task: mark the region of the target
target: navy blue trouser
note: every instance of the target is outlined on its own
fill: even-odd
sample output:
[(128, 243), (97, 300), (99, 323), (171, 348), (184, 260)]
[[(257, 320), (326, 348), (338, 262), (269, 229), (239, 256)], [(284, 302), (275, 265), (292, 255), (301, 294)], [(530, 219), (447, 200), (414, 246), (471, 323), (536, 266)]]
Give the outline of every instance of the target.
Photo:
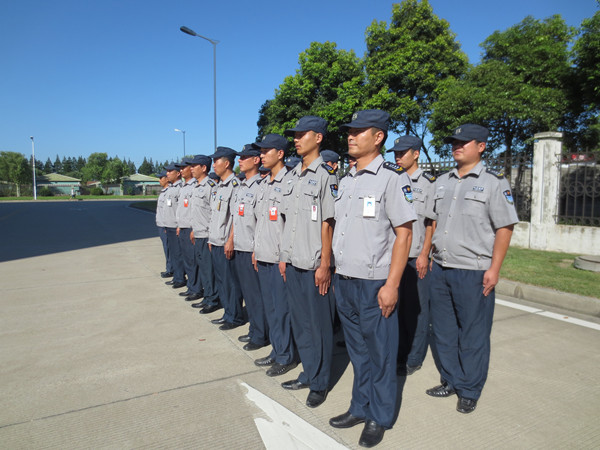
[(169, 254), (171, 260), (173, 275), (172, 283), (185, 283), (185, 277), (183, 264), (182, 255), (180, 247), (179, 239), (176, 232), (176, 228), (167, 227), (166, 230), (167, 239), (167, 243)]
[(311, 390), (323, 390), (328, 389), (331, 367), (333, 344), (333, 320), (334, 302), (331, 287), (325, 296), (320, 295), (314, 279), (315, 271), (299, 269), (289, 264), (286, 269), (286, 291), (291, 318), (292, 332), (304, 371), (298, 377), (299, 381), (310, 386)]
[(269, 336), (273, 351), (270, 356), (278, 363), (284, 365), (292, 363), (296, 358), (296, 349), (292, 335), (291, 322), (288, 303), (286, 296), (286, 287), (279, 270), (278, 264), (261, 262), (258, 262), (258, 274), (261, 287), (263, 302), (263, 313), (266, 319)]
[(215, 278), (211, 254), (208, 248), (207, 238), (195, 238), (194, 249), (196, 261), (198, 268), (198, 284), (200, 288), (199, 291), (203, 291), (204, 295), (203, 303), (207, 306), (217, 305), (219, 303), (219, 299), (216, 287)]
[(246, 308), (249, 324), (249, 331), (250, 341), (258, 345), (267, 345), (269, 341), (268, 330), (267, 324), (265, 319), (262, 295), (258, 275), (252, 263), (252, 253), (235, 250), (235, 267)]
[(169, 255), (168, 247), (167, 242), (166, 228), (164, 227), (158, 226), (158, 233), (162, 243), (163, 249), (165, 256), (166, 265), (165, 267), (165, 271), (171, 274), (173, 270)]
[(495, 302), (495, 291), (491, 292), (487, 297), (483, 296), (483, 270), (472, 270), (444, 268), (434, 262), (429, 284), (430, 290), (430, 311), (434, 337), (440, 365), (441, 379), (457, 391), (458, 396), (478, 400), (487, 378), (490, 353), (490, 338)]
[(200, 290), (194, 290), (199, 288), (198, 283), (197, 266), (195, 258), (194, 246), (190, 239), (190, 235), (192, 230), (191, 228), (180, 228), (179, 235), (180, 246), (181, 250), (184, 270), (187, 276), (187, 287), (190, 292), (194, 294), (199, 294)]
[(334, 278), (336, 303), (343, 329), (348, 353), (354, 369), (354, 378), (351, 405), (349, 411), (353, 416), (372, 420), (386, 428), (391, 428), (394, 420), (397, 394), (396, 361), (398, 349), (398, 328), (397, 307), (388, 318), (383, 317), (377, 299), (379, 289), (384, 285), (386, 280), (368, 280), (352, 278), (348, 279), (336, 274)]
[(429, 310), (429, 293), (427, 285), (429, 281), (429, 270), (423, 279), (419, 278), (416, 266), (416, 258), (410, 258), (404, 271), (400, 286), (400, 291), (398, 305), (399, 333), (399, 342), (398, 363), (402, 365), (419, 366), (424, 362), (428, 346), (430, 317)]
[(224, 247), (212, 245), (211, 255), (212, 259), (219, 297), (224, 308), (224, 313), (223, 318), (226, 322), (240, 325), (245, 323), (243, 308), (242, 302), (243, 302), (242, 296), (234, 266), (235, 254), (231, 260), (227, 259), (224, 252)]

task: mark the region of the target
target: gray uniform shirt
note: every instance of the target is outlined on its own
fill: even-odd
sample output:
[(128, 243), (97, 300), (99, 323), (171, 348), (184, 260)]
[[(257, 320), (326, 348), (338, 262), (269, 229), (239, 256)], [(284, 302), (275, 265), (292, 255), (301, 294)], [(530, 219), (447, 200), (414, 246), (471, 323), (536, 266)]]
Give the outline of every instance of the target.
[(487, 171), (480, 161), (464, 178), (459, 178), (457, 168), (440, 176), (435, 183), (434, 212), (437, 223), (432, 242), (434, 246), (433, 258), (440, 266), (474, 270), (488, 270), (490, 266), (496, 230), (517, 223), (518, 219), (514, 206), (509, 183), (504, 177)]
[(283, 212), (285, 216), (285, 223), (281, 243), (280, 261), (291, 263), (296, 268), (307, 270), (315, 270), (320, 266), (322, 242), (321, 238), (322, 222), (334, 217), (334, 197), (337, 190), (337, 178), (333, 171), (324, 167), (323, 159), (319, 155), (306, 170), (302, 171), (302, 162), (286, 174), (283, 193)]
[(157, 226), (162, 227), (166, 227), (166, 219), (165, 221), (166, 213), (166, 193), (168, 186), (160, 191), (157, 201), (156, 214), (156, 222)]
[(412, 185), (412, 191), (413, 205), (418, 218), (413, 224), (412, 242), (409, 255), (410, 258), (417, 258), (422, 251), (425, 238), (426, 224), (426, 219), (434, 219), (433, 206), (434, 183), (435, 179), (431, 174), (425, 173), (418, 167), (413, 174), (409, 175)]
[(165, 213), (165, 227), (174, 228), (178, 227), (176, 214), (180, 189), (182, 184), (181, 180), (178, 180), (177, 182), (169, 186), (165, 193), (165, 202), (166, 206)]
[(212, 190), (216, 187), (216, 183), (207, 176), (196, 184), (192, 194), (192, 228), (194, 233), (194, 237), (199, 238), (208, 238), (208, 233), (211, 214), (211, 206)]
[(357, 173), (355, 166), (341, 181), (335, 204), (335, 214), (336, 224), (333, 237), (333, 248), (337, 274), (364, 279), (382, 280), (388, 277), (395, 238), (394, 228), (418, 219), (412, 204), (410, 177), (398, 166), (391, 163), (385, 163), (382, 156), (378, 155), (367, 167)]
[(240, 184), (233, 172), (227, 179), (218, 183), (213, 195), (211, 218), (209, 230), (208, 242), (213, 245), (220, 246), (224, 246), (230, 235), (231, 229), (233, 222), (230, 205)]
[(234, 201), (231, 204), (233, 219), (234, 241), (234, 249), (238, 251), (251, 252), (254, 250), (256, 219), (254, 212), (255, 205), (261, 179), (260, 174), (256, 174), (252, 178), (243, 180), (240, 184), (240, 186), (235, 195)]
[(287, 172), (283, 167), (277, 174), (271, 182), (269, 175), (261, 181), (255, 208), (256, 222), (255, 241), (254, 248), (255, 258), (259, 261), (269, 263), (278, 263), (280, 260), (280, 244), (283, 231), (284, 223), (282, 215), (282, 201), (285, 176)]
[(192, 228), (192, 213), (191, 200), (194, 189), (197, 182), (196, 178), (192, 178), (187, 180), (180, 190), (179, 195), (177, 211), (177, 222), (179, 228)]

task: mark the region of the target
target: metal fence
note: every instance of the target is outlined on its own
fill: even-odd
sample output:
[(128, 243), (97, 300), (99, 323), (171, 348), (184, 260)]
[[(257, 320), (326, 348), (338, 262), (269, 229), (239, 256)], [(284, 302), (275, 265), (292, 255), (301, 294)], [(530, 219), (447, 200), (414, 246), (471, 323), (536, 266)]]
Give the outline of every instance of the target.
[(559, 155), (557, 163), (559, 167), (559, 190), (557, 223), (571, 225), (600, 226), (600, 166), (597, 160), (598, 153), (586, 152), (578, 152)]

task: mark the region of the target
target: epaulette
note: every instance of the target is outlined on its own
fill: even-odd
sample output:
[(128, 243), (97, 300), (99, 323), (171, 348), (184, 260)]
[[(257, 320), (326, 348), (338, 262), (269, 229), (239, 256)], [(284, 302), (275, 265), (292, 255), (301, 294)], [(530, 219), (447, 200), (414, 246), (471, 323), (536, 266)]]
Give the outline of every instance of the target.
[(436, 178), (435, 176), (427, 172), (423, 172), (422, 174), (424, 178), (428, 180), (431, 183), (435, 182)]
[(334, 169), (325, 163), (322, 163), (321, 165), (330, 175), (334, 175), (335, 173), (335, 169)]
[(232, 183), (233, 187), (237, 187), (239, 184), (239, 182), (235, 179), (231, 181), (233, 182)]
[(211, 187), (214, 187), (216, 184), (213, 180), (209, 178), (207, 182)]
[(395, 172), (399, 174), (403, 173), (404, 171), (404, 169), (400, 166), (394, 163), (388, 162), (384, 162), (383, 167), (387, 169)]
[(491, 174), (493, 175), (499, 179), (503, 179), (504, 177), (504, 172), (502, 171), (497, 171), (490, 168), (486, 168), (486, 172)]

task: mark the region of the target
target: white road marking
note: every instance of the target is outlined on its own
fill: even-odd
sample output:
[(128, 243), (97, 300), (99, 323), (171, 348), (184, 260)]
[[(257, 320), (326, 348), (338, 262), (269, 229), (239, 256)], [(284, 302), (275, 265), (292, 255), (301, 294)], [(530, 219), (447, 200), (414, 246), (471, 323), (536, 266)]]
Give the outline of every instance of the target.
[(559, 314), (546, 311), (536, 308), (529, 307), (497, 298), (496, 299), (496, 304), (519, 310), (525, 311), (531, 313), (568, 323), (589, 328), (600, 331), (600, 324), (595, 323)]
[(243, 382), (239, 384), (247, 389), (247, 397), (271, 419), (255, 418), (255, 423), (260, 435), (267, 450), (274, 449), (304, 449), (308, 450), (315, 449), (326, 449), (337, 450), (348, 449), (336, 441), (262, 393)]

